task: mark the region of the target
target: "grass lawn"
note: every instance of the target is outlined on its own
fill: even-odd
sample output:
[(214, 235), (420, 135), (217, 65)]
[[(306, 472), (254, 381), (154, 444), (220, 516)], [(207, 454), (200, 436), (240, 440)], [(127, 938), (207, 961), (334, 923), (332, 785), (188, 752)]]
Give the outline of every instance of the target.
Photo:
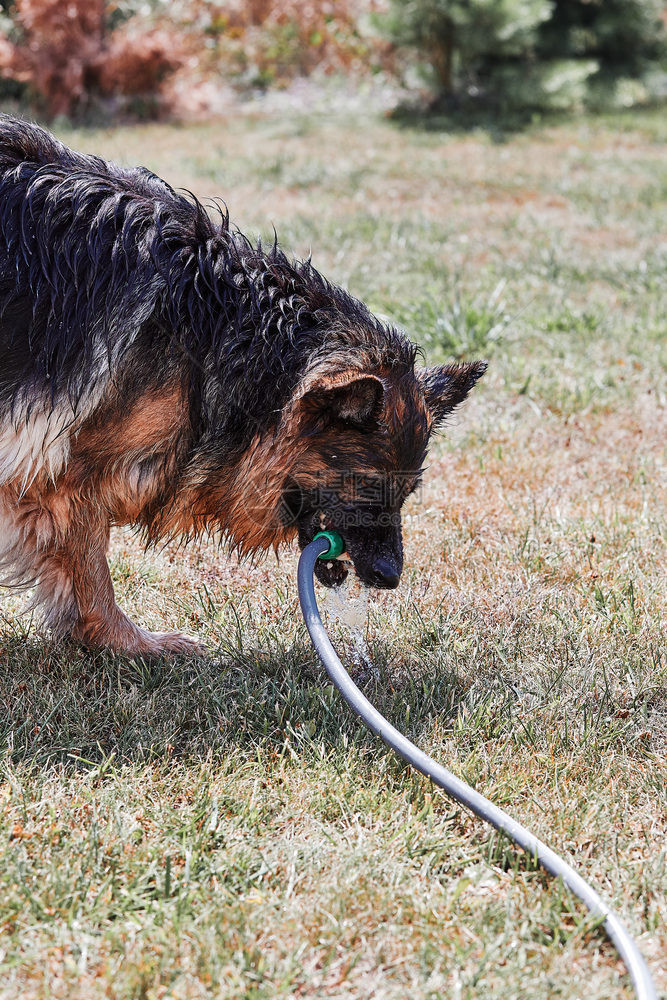
[[(213, 124), (60, 132), (70, 144), (126, 163), (145, 163), (178, 186), (227, 199), (232, 219), (250, 234), (278, 232), (282, 242), (372, 305), (405, 326), (430, 359), (487, 357), (489, 372), (433, 449), (423, 491), (405, 509), (406, 570), (398, 592), (372, 598), (366, 629), (372, 664), (355, 668), (365, 693), (412, 739), (562, 852), (617, 909), (637, 937), (660, 988), (667, 991), (666, 693), (664, 614), (664, 355), (667, 303), (664, 146), (667, 123), (656, 111), (535, 128), (499, 144), (483, 133), (458, 134), (405, 127), (374, 117), (244, 116)], [(297, 611), (295, 553), (251, 567), (223, 557), (214, 544), (144, 553), (130, 532), (115, 533), (110, 561), (119, 601), (135, 619), (155, 629), (179, 627), (209, 643), (210, 656), (149, 664), (57, 645), (19, 614), (20, 600), (4, 594), (0, 627), (0, 998), (140, 999), (213, 997), (546, 998), (625, 999), (633, 994), (614, 950), (577, 902), (506, 843), (393, 758), (355, 721), (325, 680)]]

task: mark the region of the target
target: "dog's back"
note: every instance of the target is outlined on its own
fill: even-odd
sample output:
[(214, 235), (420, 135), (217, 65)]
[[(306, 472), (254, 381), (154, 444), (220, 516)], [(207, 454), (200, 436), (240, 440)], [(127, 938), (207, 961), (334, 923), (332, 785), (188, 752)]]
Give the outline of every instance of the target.
[[(99, 324), (100, 314), (116, 303), (110, 302), (111, 254), (116, 253), (125, 276), (141, 264), (142, 236), (163, 205), (170, 215), (192, 213), (191, 205), (146, 168), (123, 169), (94, 156), (74, 152), (38, 126), (0, 114), (0, 355), (14, 370), (22, 364), (33, 363), (33, 377), (68, 375), (67, 358), (81, 364), (81, 349)], [(4, 382), (12, 380), (8, 366), (1, 368)], [(24, 346), (30, 329), (29, 351)]]

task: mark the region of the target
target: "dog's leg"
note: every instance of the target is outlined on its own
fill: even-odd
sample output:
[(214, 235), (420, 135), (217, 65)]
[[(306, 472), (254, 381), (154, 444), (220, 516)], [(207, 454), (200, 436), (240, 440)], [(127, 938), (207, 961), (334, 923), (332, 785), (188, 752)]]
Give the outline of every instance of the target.
[(164, 654), (186, 654), (201, 650), (196, 641), (178, 633), (153, 633), (133, 623), (116, 602), (106, 556), (109, 533), (108, 523), (93, 531), (82, 524), (73, 538), (69, 539), (67, 558), (71, 568), (72, 588), (78, 611), (78, 619), (71, 634), (86, 645), (94, 648), (107, 647), (131, 654), (158, 656)]
[(99, 508), (69, 504), (64, 498), (52, 498), (52, 504), (34, 497), (20, 501), (13, 509), (15, 565), (20, 565), (20, 574), (25, 583), (35, 583), (33, 606), (42, 608), (46, 623), (57, 636), (70, 636), (91, 648), (109, 648), (130, 654), (156, 656), (172, 653), (191, 653), (200, 648), (194, 640), (177, 633), (152, 633), (134, 624), (117, 605), (106, 556), (109, 538), (109, 520)]

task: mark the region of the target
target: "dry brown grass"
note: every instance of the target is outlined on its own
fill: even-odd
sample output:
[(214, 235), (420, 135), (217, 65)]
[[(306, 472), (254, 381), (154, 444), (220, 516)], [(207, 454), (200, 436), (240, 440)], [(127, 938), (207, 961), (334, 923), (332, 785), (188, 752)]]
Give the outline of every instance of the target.
[[(313, 247), (315, 264), (406, 325), (430, 357), (489, 355), (490, 372), (433, 452), (423, 492), (406, 511), (406, 572), (399, 592), (373, 600), (367, 630), (373, 668), (358, 670), (368, 696), (413, 738), (569, 857), (628, 920), (662, 988), (666, 988), (665, 817), (664, 508), (664, 241), (660, 220), (664, 121), (649, 114), (544, 128), (496, 145), (486, 136), (419, 131), (369, 119), (248, 118), (189, 128), (155, 127), (65, 135), (73, 144), (128, 162), (144, 162), (178, 185), (228, 198), (232, 217), (246, 230), (277, 231), (300, 254)], [(123, 606), (142, 624), (197, 632), (213, 648), (209, 659), (147, 665), (55, 647), (16, 617), (11, 597), (0, 636), (0, 696), (7, 709), (1, 812), (0, 996), (51, 997), (539, 997), (630, 997), (614, 952), (573, 901), (496, 837), (399, 765), (353, 721), (323, 679), (298, 618), (294, 552), (252, 568), (224, 558), (213, 544), (144, 554), (130, 534), (118, 532), (112, 550), (114, 580)]]

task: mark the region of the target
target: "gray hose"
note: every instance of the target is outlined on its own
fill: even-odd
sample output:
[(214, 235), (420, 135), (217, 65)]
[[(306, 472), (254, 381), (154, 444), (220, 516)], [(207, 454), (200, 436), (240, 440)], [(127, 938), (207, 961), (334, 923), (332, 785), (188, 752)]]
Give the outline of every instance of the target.
[(594, 916), (604, 918), (602, 925), (622, 958), (633, 982), (638, 1000), (657, 1000), (657, 994), (647, 966), (636, 944), (622, 922), (591, 886), (565, 861), (529, 831), (506, 813), (420, 750), (386, 720), (365, 697), (350, 678), (337, 655), (322, 624), (314, 592), (313, 573), (316, 561), (330, 551), (330, 540), (321, 534), (303, 549), (298, 566), (298, 593), (304, 619), (313, 644), (333, 683), (348, 704), (364, 723), (402, 758), (429, 778), (449, 795), (506, 835), (540, 863), (542, 867), (561, 880), (588, 908)]

